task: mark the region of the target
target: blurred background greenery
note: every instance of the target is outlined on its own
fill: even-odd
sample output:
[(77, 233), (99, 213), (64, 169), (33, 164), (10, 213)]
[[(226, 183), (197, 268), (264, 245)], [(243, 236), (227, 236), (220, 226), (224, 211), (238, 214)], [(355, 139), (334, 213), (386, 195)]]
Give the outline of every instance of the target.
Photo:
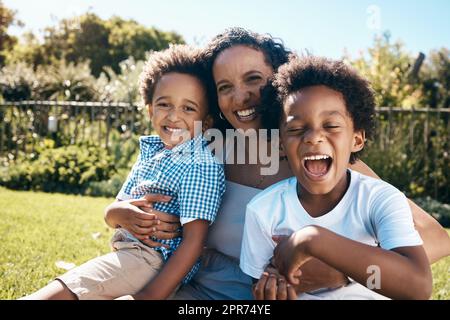
[[(114, 196), (136, 158), (138, 148), (137, 139), (139, 135), (152, 133), (138, 93), (138, 78), (148, 51), (165, 49), (170, 43), (185, 43), (181, 34), (146, 27), (133, 20), (126, 20), (116, 16), (104, 20), (92, 12), (60, 20), (56, 25), (44, 29), (42, 38), (28, 31), (19, 38), (8, 33), (8, 27), (23, 24), (16, 18), (17, 13), (7, 7), (0, 1), (0, 122), (0, 185), (15, 189), (53, 191), (98, 196)], [(450, 176), (449, 146), (450, 142), (450, 50), (444, 47), (416, 55), (409, 54), (401, 42), (392, 40), (388, 30), (380, 36), (375, 37), (371, 46), (358, 57), (343, 56), (344, 60), (355, 67), (370, 80), (376, 93), (378, 107), (385, 107), (378, 112), (376, 141), (370, 142), (363, 158), (381, 177), (415, 199), (444, 225), (449, 226)], [(55, 133), (46, 130), (50, 115), (58, 119), (58, 129)], [(70, 101), (87, 102), (102, 102), (101, 106), (69, 104)], [(24, 103), (30, 101), (55, 101), (55, 106), (42, 104)]]

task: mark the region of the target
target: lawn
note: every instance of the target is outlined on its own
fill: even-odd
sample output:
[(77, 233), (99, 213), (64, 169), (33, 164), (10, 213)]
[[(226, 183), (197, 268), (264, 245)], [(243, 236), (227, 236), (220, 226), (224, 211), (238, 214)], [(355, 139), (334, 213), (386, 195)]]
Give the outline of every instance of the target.
[[(12, 191), (0, 187), (0, 216), (2, 221), (0, 225), (0, 240), (1, 244), (0, 259), (0, 299), (15, 299), (32, 292), (46, 284), (65, 270), (56, 266), (56, 262), (61, 261), (72, 263), (78, 265), (93, 257), (109, 252), (109, 246), (108, 241), (113, 231), (103, 223), (103, 209), (113, 199), (73, 196), (32, 192)], [(450, 299), (450, 256), (433, 265), (434, 286), (433, 299)]]

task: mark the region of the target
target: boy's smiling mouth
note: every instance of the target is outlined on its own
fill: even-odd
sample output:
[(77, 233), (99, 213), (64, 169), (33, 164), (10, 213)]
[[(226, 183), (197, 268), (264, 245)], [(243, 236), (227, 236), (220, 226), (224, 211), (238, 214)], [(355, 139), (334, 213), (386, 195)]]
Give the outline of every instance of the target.
[(169, 126), (162, 126), (163, 130), (170, 134), (180, 134), (185, 131), (187, 130), (185, 129)]
[(303, 157), (302, 162), (306, 174), (310, 179), (315, 180), (320, 180), (324, 178), (330, 170), (333, 160), (331, 156), (324, 154), (310, 154)]

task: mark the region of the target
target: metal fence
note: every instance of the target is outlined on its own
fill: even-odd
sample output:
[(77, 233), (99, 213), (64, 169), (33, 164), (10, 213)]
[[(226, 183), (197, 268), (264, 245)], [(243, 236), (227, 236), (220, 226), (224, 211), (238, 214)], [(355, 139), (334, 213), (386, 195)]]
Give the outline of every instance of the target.
[[(76, 144), (82, 142), (94, 144), (107, 149), (111, 146), (112, 134), (116, 137), (113, 143), (120, 143), (134, 135), (150, 134), (152, 129), (147, 113), (142, 107), (125, 103), (80, 102), (40, 101), (21, 101), (0, 103), (0, 161), (15, 161), (20, 153), (33, 153), (38, 145), (46, 138), (51, 138), (60, 145)], [(450, 202), (450, 128), (450, 110), (425, 108), (419, 109), (406, 109), (394, 107), (377, 108), (377, 124), (374, 140), (368, 149), (368, 161), (373, 169), (398, 187), (406, 191), (410, 180), (418, 181), (427, 188), (426, 193)], [(403, 171), (403, 177), (399, 177), (398, 171)], [(403, 161), (406, 167), (400, 170)]]
[(81, 142), (89, 142), (107, 148), (110, 144), (110, 137), (115, 131), (125, 137), (130, 133), (147, 134), (151, 133), (151, 126), (146, 113), (142, 107), (125, 103), (84, 102), (38, 101), (21, 101), (0, 103), (0, 157), (16, 158), (19, 151), (32, 152), (40, 141), (45, 138), (58, 138), (61, 144), (75, 144)]

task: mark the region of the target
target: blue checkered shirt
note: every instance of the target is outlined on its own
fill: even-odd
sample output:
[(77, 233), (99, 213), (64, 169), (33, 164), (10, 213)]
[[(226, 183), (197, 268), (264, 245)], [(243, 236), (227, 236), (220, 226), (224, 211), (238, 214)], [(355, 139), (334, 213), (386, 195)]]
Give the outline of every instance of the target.
[[(140, 136), (140, 153), (137, 161), (134, 165), (119, 193), (116, 198), (120, 200), (138, 199), (149, 193), (156, 193), (172, 196), (170, 202), (162, 202), (154, 203), (154, 209), (178, 216), (182, 224), (197, 219), (208, 220), (211, 224), (215, 219), (225, 188), (225, 180), (223, 167), (210, 152), (203, 137), (200, 135), (179, 145), (170, 150), (165, 148), (163, 143), (158, 136)], [(165, 240), (154, 239), (157, 241), (169, 245), (169, 249), (158, 247), (153, 249), (160, 252), (165, 260), (169, 259), (171, 255), (181, 243), (182, 238), (178, 237), (173, 239)], [(183, 280), (183, 284), (187, 283), (199, 269), (199, 261), (196, 263)], [(139, 241), (128, 232), (127, 233), (130, 239), (134, 241)]]

